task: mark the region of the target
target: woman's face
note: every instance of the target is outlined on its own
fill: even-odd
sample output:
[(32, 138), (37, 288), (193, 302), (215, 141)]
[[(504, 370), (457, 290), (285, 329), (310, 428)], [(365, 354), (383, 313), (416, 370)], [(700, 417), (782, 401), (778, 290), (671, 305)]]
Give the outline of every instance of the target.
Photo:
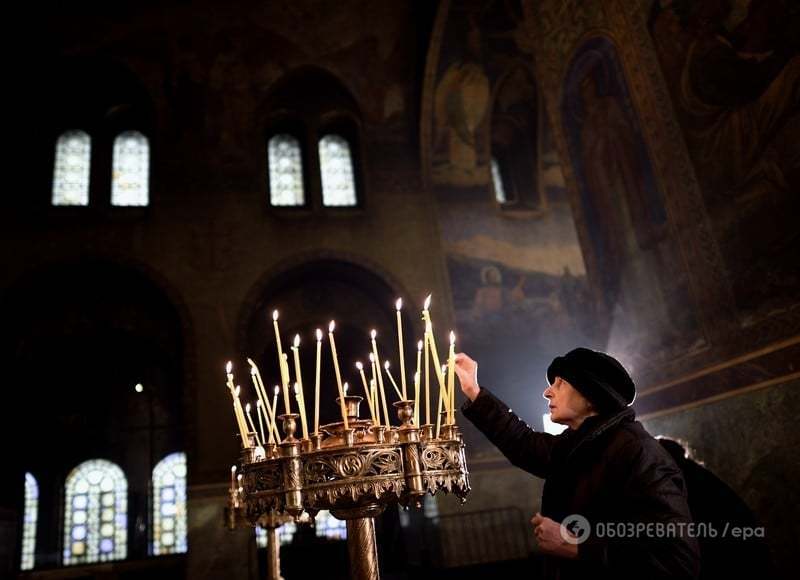
[(554, 382), (545, 389), (543, 396), (547, 399), (552, 422), (566, 425), (576, 429), (584, 419), (594, 413), (594, 409), (589, 401), (567, 381), (557, 376)]

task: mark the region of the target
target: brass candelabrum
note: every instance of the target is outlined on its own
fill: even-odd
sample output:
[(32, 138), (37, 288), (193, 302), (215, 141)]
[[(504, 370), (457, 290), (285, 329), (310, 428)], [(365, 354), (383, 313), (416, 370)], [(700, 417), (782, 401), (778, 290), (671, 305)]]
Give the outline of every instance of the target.
[(328, 510), (335, 517), (346, 522), (351, 579), (356, 580), (378, 580), (380, 576), (374, 518), (382, 513), (388, 504), (421, 507), (424, 494), (454, 493), (463, 504), (470, 489), (463, 439), (458, 427), (452, 424), (442, 425), (438, 439), (434, 433), (434, 425), (414, 426), (414, 400), (405, 400), (394, 403), (400, 423), (400, 427), (377, 425), (358, 416), (362, 396), (344, 396), (348, 428), (342, 421), (325, 425), (307, 439), (295, 438), (298, 414), (280, 415), (286, 437), (279, 443), (256, 447), (254, 433), (243, 450), (238, 468), (240, 487), (232, 487), (227, 514), (228, 526), (261, 524), (268, 532), (268, 579), (275, 580), (280, 578), (276, 529), (290, 517), (298, 520), (305, 511), (313, 519), (320, 510)]

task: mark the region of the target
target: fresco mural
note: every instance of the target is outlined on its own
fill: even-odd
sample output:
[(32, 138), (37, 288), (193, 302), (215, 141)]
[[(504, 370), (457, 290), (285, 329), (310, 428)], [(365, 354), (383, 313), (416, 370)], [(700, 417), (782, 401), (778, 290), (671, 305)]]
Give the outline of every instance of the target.
[[(436, 75), (430, 88), (430, 176), (440, 203), (439, 214), (460, 347), (480, 361), (482, 378), (509, 404), (529, 409), (528, 416), (535, 420), (537, 407), (544, 413), (545, 369), (554, 356), (578, 345), (599, 346), (594, 334), (594, 309), (587, 283), (586, 272), (565, 187), (561, 166), (540, 97), (528, 39), (528, 9), (519, 1), (481, 2), (474, 0), (451, 1), (439, 46), (432, 45), (429, 58), (437, 58)], [(496, 202), (490, 182), (489, 162), (493, 154), (503, 158), (516, 202), (503, 207)], [(485, 446), (485, 439), (475, 436), (474, 445)]]
[(602, 295), (609, 324), (607, 347), (635, 368), (656, 360), (674, 356), (702, 346), (692, 312), (687, 280), (681, 273), (679, 249), (669, 235), (665, 207), (630, 98), (621, 65), (611, 42), (602, 36), (586, 42), (574, 56), (566, 78), (562, 106), (564, 129), (586, 219), (596, 271), (602, 285)]
[(797, 302), (796, 289), (800, 280), (800, 232), (795, 221), (800, 212), (800, 150), (798, 143), (800, 124), (800, 4), (775, 0), (742, 0), (723, 2), (715, 0), (652, 1), (648, 25), (704, 196), (738, 305), (748, 321), (758, 310), (771, 312)]

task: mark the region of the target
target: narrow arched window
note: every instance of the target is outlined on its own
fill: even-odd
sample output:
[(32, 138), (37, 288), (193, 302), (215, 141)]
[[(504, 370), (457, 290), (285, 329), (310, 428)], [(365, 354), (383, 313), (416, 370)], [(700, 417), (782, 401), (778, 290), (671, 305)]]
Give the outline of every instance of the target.
[(183, 553), (187, 551), (186, 483), (187, 477), (186, 453), (178, 452), (167, 456), (158, 463), (153, 470), (152, 479), (153, 500), (152, 539), (151, 554), (156, 555)]
[(321, 174), (323, 206), (343, 207), (357, 205), (357, 199), (352, 157), (349, 142), (339, 135), (330, 134), (321, 138), (318, 145)]
[(500, 165), (496, 158), (492, 156), (491, 163), (491, 172), (493, 189), (496, 201), (501, 204), (504, 204), (508, 202), (508, 198), (505, 191)]
[(93, 459), (78, 465), (67, 477), (65, 487), (65, 506), (63, 563), (69, 565), (124, 559), (127, 555), (127, 481), (121, 468), (109, 461), (100, 459)]
[(87, 206), (89, 201), (90, 160), (91, 156), (91, 138), (86, 132), (78, 130), (71, 130), (61, 134), (56, 143), (52, 196), (52, 204), (58, 206)]
[(147, 206), (149, 202), (149, 143), (147, 137), (137, 131), (125, 131), (115, 138), (113, 148), (113, 162), (111, 203), (115, 206)]
[(22, 544), (20, 568), (23, 570), (29, 570), (33, 568), (35, 563), (35, 552), (39, 489), (38, 484), (34, 476), (30, 473), (25, 473), (24, 502), (24, 514), (22, 536)]
[(298, 139), (289, 134), (276, 134), (269, 139), (268, 148), (269, 181), (270, 191), (270, 204), (274, 206), (301, 206), (305, 204), (301, 147)]

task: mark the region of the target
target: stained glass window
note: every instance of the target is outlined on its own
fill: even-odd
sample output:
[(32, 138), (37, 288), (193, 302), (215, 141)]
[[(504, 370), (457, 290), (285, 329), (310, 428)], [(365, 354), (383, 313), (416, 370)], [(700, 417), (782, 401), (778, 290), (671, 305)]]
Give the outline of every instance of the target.
[(116, 137), (113, 148), (113, 163), (111, 204), (117, 206), (147, 206), (149, 199), (149, 143), (147, 137), (137, 131), (125, 131)]
[(124, 559), (127, 554), (127, 481), (123, 472), (117, 465), (106, 460), (93, 459), (79, 465), (68, 475), (65, 486), (65, 506), (63, 563), (69, 565)]
[(355, 206), (357, 201), (352, 159), (349, 142), (339, 135), (325, 135), (319, 142), (319, 154), (321, 173), (323, 202), (324, 206)]
[(91, 154), (91, 139), (86, 132), (78, 130), (72, 130), (64, 133), (57, 139), (56, 146), (52, 198), (52, 204), (59, 206), (87, 206), (89, 199), (90, 160)]
[(507, 203), (508, 199), (505, 192), (499, 163), (496, 158), (492, 157), (491, 162), (491, 171), (494, 194), (497, 202), (501, 203)]
[(270, 203), (274, 206), (299, 206), (305, 203), (301, 149), (299, 141), (290, 134), (277, 134), (270, 138), (268, 145), (269, 179), (270, 191)]
[[(343, 540), (347, 538), (346, 529), (346, 522), (335, 518), (326, 510), (321, 510), (316, 517), (315, 524), (316, 536), (337, 540)], [(297, 529), (297, 525), (293, 522), (289, 522), (278, 528), (278, 536), (280, 545), (290, 544)], [(266, 530), (257, 525), (256, 530), (256, 536), (257, 546), (261, 548), (267, 548), (267, 535)], [(305, 512), (301, 518), (301, 524), (307, 524), (311, 522)]]
[(22, 542), (21, 564), (20, 566), (22, 570), (29, 570), (34, 567), (35, 559), (36, 528), (37, 524), (39, 490), (37, 481), (31, 473), (25, 473), (24, 506), (24, 512)]
[(180, 452), (170, 454), (160, 461), (153, 470), (152, 480), (153, 498), (153, 518), (152, 541), (151, 554), (156, 555), (183, 553), (187, 552), (186, 501), (186, 490), (187, 472), (186, 457), (185, 453)]

